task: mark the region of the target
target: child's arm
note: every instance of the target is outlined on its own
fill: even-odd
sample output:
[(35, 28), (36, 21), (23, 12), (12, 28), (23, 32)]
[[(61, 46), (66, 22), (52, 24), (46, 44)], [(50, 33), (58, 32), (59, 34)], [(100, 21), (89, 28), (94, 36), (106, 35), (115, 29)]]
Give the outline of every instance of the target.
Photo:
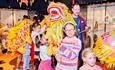
[(60, 47), (59, 46), (56, 50), (56, 54), (55, 57), (58, 62), (61, 62), (60, 50), (59, 51)]
[(61, 63), (62, 61), (62, 56), (61, 58), (60, 54), (57, 53), (55, 56), (55, 57), (57, 61), (57, 62)]
[(37, 35), (35, 32), (32, 32), (31, 35), (32, 40), (35, 45), (35, 39)]
[(35, 41), (36, 36), (38, 36), (39, 38), (40, 33), (38, 32), (32, 32), (31, 36), (32, 38), (33, 43), (35, 44), (36, 39)]
[(71, 51), (69, 54), (73, 54), (72, 55), (68, 57), (71, 61), (72, 60), (76, 59), (76, 57), (78, 57), (79, 52), (81, 49), (81, 41), (79, 39), (78, 42), (69, 48), (68, 46), (68, 50)]

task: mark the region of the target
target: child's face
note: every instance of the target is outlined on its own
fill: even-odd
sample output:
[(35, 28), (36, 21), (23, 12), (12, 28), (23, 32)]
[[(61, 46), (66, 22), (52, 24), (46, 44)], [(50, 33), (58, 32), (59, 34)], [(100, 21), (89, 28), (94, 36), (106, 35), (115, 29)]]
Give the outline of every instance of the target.
[(90, 66), (94, 66), (96, 62), (96, 58), (94, 54), (92, 53), (88, 53), (86, 57), (84, 58), (87, 65), (88, 64)]
[(35, 26), (37, 27), (33, 28), (34, 31), (39, 32), (40, 30), (40, 26)]
[(75, 35), (75, 31), (76, 31), (73, 25), (69, 24), (68, 23), (65, 27), (65, 32), (68, 37), (73, 37)]

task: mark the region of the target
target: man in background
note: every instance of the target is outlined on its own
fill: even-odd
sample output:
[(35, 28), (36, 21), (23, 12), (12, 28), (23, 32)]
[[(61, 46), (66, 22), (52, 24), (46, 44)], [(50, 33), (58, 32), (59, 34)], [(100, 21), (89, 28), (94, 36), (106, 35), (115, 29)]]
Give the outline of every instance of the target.
[(82, 46), (79, 56), (79, 62), (80, 60), (79, 64), (79, 68), (83, 63), (83, 62), (81, 58), (81, 54), (82, 50), (86, 47), (85, 39), (86, 41), (86, 33), (88, 29), (86, 22), (79, 14), (80, 14), (80, 5), (76, 4), (74, 4), (72, 8), (72, 15), (74, 19), (75, 23), (76, 21), (77, 26), (77, 30), (78, 32), (77, 33), (78, 37), (81, 41), (82, 42)]

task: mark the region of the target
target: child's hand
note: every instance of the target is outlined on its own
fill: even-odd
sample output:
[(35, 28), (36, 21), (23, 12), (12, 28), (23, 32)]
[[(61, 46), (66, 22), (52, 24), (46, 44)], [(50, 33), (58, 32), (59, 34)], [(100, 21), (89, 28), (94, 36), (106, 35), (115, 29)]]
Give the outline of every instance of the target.
[(55, 56), (56, 60), (60, 63), (62, 62), (62, 59), (59, 54), (56, 54)]

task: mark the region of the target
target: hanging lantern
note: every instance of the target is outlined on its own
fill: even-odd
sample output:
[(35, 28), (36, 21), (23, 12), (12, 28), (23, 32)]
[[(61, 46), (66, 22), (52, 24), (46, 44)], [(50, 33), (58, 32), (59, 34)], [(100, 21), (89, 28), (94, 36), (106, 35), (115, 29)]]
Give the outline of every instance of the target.
[(17, 0), (18, 1), (19, 1), (21, 7), (23, 2), (25, 4), (26, 4), (27, 7), (29, 3), (29, 1), (30, 1), (30, 6), (32, 6), (32, 4), (34, 1), (35, 0)]
[(28, 0), (20, 0), (20, 6), (22, 6), (22, 3), (26, 4), (27, 7), (28, 5)]

